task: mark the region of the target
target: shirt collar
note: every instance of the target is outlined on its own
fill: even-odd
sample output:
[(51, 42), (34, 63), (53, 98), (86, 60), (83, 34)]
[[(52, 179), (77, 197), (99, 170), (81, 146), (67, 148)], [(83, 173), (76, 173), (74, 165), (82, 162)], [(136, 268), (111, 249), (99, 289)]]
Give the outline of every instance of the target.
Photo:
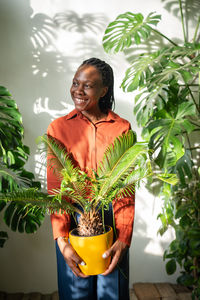
[[(96, 122), (96, 123), (101, 122), (105, 122), (103, 121), (107, 122), (116, 120), (118, 117), (119, 119), (118, 115), (113, 112), (114, 111), (109, 110), (108, 113), (108, 115), (104, 118)], [(84, 117), (82, 113), (75, 109), (73, 110), (67, 115), (66, 114), (66, 119), (68, 120), (78, 116), (81, 118), (83, 118)]]

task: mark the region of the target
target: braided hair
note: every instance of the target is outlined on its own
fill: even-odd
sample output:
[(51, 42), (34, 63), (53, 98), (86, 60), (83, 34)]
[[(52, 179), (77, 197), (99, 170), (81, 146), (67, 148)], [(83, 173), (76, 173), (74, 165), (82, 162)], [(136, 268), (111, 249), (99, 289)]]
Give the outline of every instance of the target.
[(114, 78), (113, 71), (110, 65), (103, 61), (97, 58), (91, 58), (82, 62), (81, 66), (79, 67), (86, 65), (91, 65), (95, 67), (98, 70), (102, 77), (102, 81), (104, 86), (108, 87), (108, 91), (107, 91), (106, 95), (105, 95), (99, 99), (99, 106), (102, 112), (103, 112), (107, 113), (108, 109), (112, 109), (115, 104), (114, 93)]

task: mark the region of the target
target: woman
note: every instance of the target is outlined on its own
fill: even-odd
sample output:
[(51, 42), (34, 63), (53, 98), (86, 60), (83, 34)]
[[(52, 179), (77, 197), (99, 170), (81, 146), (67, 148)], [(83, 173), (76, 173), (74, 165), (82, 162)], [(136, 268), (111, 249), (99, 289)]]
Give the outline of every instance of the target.
[[(85, 171), (88, 169), (97, 169), (98, 163), (102, 158), (105, 150), (109, 144), (113, 142), (116, 137), (129, 130), (130, 126), (129, 122), (121, 118), (111, 110), (114, 103), (114, 92), (113, 94), (114, 81), (112, 68), (108, 64), (101, 60), (96, 58), (91, 58), (82, 63), (75, 74), (70, 91), (76, 108), (66, 116), (57, 119), (50, 124), (48, 128), (48, 134), (54, 137), (64, 144), (68, 151), (72, 153), (74, 159), (81, 169)], [(59, 296), (61, 300), (79, 299), (92, 300), (96, 299), (109, 300), (129, 299), (129, 285), (128, 278), (129, 274), (128, 251), (131, 241), (134, 216), (134, 196), (131, 198), (125, 198), (113, 204), (114, 208), (115, 224), (118, 235), (112, 246), (102, 257), (112, 256), (110, 265), (103, 275), (86, 277), (78, 268), (77, 264), (84, 263), (69, 243), (67, 237), (74, 225), (69, 215), (65, 214), (52, 214), (51, 219), (54, 239), (56, 240)], [(47, 177), (48, 191), (59, 186), (59, 182), (53, 173), (52, 170), (48, 169)], [(106, 221), (107, 225), (112, 225), (112, 209), (106, 213)]]

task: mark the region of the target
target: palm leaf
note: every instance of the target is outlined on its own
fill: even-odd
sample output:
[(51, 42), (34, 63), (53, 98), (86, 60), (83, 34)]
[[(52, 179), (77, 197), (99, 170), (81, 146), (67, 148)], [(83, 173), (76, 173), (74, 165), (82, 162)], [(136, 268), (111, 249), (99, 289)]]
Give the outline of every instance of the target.
[(54, 169), (55, 170), (59, 173), (61, 170), (65, 169), (65, 175), (68, 174), (68, 177), (71, 178), (77, 173), (78, 169), (74, 167), (74, 166), (69, 154), (66, 149), (64, 145), (62, 145), (59, 141), (52, 137), (51, 136), (43, 135), (36, 140), (39, 145), (41, 152), (47, 152), (48, 157), (48, 161), (49, 167)]
[[(80, 171), (81, 172), (76, 172), (75, 176), (69, 177), (69, 175), (64, 168), (62, 171), (63, 178), (61, 182), (60, 188), (52, 190), (55, 199), (59, 199), (61, 201), (62, 197), (67, 197), (71, 202), (76, 203), (84, 209), (84, 208), (88, 204), (90, 198), (91, 200), (93, 193), (92, 185), (90, 183), (90, 178), (84, 172)], [(68, 176), (65, 176), (65, 172), (66, 174)]]
[(57, 172), (61, 179), (61, 184), (59, 189), (55, 189), (50, 192), (54, 194), (54, 199), (61, 201), (62, 197), (66, 197), (83, 208), (88, 204), (88, 198), (91, 198), (93, 193), (92, 191), (92, 187), (89, 183), (91, 180), (89, 176), (85, 173), (80, 170), (80, 168), (74, 166), (73, 157), (69, 154), (64, 146), (59, 141), (54, 138), (50, 136), (45, 135), (38, 138), (38, 142), (42, 153), (44, 150), (48, 152), (48, 161), (50, 168)]
[(116, 194), (117, 189), (120, 185), (127, 177), (129, 175), (135, 170), (140, 163), (141, 159), (143, 162), (145, 157), (146, 162), (147, 160), (149, 150), (148, 149), (147, 144), (142, 143), (138, 143), (134, 144), (136, 141), (134, 132), (130, 130), (129, 132), (121, 136), (114, 141), (114, 145), (111, 145), (106, 151), (102, 162), (99, 167), (98, 172), (99, 175), (103, 175), (104, 179), (101, 184), (99, 190), (98, 196), (94, 203), (98, 203), (98, 198), (104, 198), (107, 194), (111, 193), (112, 194), (115, 189)]
[(37, 212), (41, 208), (43, 213), (48, 212), (52, 212), (50, 213), (57, 212), (66, 212), (73, 213), (71, 212), (76, 211), (80, 212), (75, 206), (63, 199), (57, 200), (59, 199), (51, 195), (38, 191), (37, 189), (31, 188), (29, 189), (21, 189), (14, 192), (9, 193), (5, 194), (0, 194), (0, 200), (2, 204), (5, 203), (11, 202), (11, 204), (4, 218), (8, 224), (9, 227), (10, 223), (10, 220), (16, 209), (15, 204), (16, 203), (20, 205), (20, 211), (23, 210), (25, 214), (20, 214), (24, 217), (24, 215), (31, 212)]
[(141, 40), (145, 41), (149, 37), (152, 30), (152, 25), (156, 25), (160, 21), (161, 17), (160, 15), (155, 15), (154, 13), (150, 13), (145, 20), (141, 13), (136, 14), (129, 12), (125, 12), (127, 13), (121, 14), (117, 17), (115, 21), (111, 22), (108, 26), (105, 32), (103, 39), (103, 45), (106, 52), (113, 50), (116, 52), (123, 51), (124, 49), (129, 47), (135, 42), (137, 45), (141, 43)]
[(97, 172), (99, 176), (107, 176), (116, 164), (121, 156), (123, 155), (125, 151), (133, 146), (136, 142), (136, 133), (131, 130), (130, 129), (127, 133), (122, 135), (122, 136), (115, 139), (114, 144), (108, 146), (106, 150), (102, 160), (99, 164), (99, 166)]

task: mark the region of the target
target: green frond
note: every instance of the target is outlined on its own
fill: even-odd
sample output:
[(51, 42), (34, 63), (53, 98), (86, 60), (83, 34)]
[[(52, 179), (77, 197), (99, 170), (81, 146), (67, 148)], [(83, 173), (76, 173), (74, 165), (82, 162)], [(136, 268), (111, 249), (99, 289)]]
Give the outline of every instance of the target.
[[(149, 169), (148, 156), (149, 152), (147, 144), (143, 143), (137, 143), (133, 146), (133, 141), (135, 142), (134, 138), (134, 134), (131, 130), (127, 134), (123, 135), (119, 138), (116, 139), (114, 143), (114, 147), (110, 147), (106, 153), (106, 158), (102, 161), (105, 162), (105, 168), (104, 165), (99, 166), (102, 173), (102, 170), (105, 178), (100, 187), (98, 196), (96, 202), (98, 201), (98, 197), (103, 198), (113, 192), (113, 190), (117, 191), (117, 189), (120, 189), (123, 182), (130, 176), (134, 177), (138, 171), (139, 167), (143, 169)], [(121, 152), (121, 146), (124, 149)], [(132, 141), (132, 147), (131, 145), (130, 140)], [(112, 161), (112, 156), (113, 158), (114, 161)], [(139, 171), (142, 172), (142, 170)]]
[(37, 142), (39, 146), (40, 151), (43, 152), (43, 151), (47, 152), (47, 153), (49, 160), (49, 167), (58, 168), (56, 169), (61, 170), (69, 165), (69, 169), (71, 167), (72, 163), (70, 159), (68, 159), (69, 154), (64, 146), (59, 141), (52, 137), (45, 134), (45, 135), (38, 137)]
[(126, 197), (132, 197), (134, 195), (135, 191), (135, 184), (128, 184), (123, 186), (122, 186), (120, 190), (116, 193), (116, 198), (118, 199)]
[(119, 137), (114, 140), (114, 143), (109, 146), (108, 147), (105, 152), (102, 160), (99, 164), (99, 166), (97, 172), (100, 178), (102, 176), (107, 177), (110, 173), (110, 172), (119, 160), (124, 153), (136, 143), (136, 133), (131, 130), (130, 130), (125, 134), (123, 134)]
[(51, 213), (60, 211), (65, 212), (65, 211), (70, 213), (74, 211), (75, 211), (75, 207), (73, 205), (62, 199), (59, 201), (52, 196), (45, 193), (41, 192), (36, 189), (32, 188), (28, 189), (21, 189), (14, 192), (4, 194), (0, 194), (0, 201), (3, 201), (7, 203), (10, 202), (14, 202), (23, 205), (23, 209), (27, 211), (28, 212), (34, 212), (41, 208), (45, 214), (46, 211), (47, 212), (51, 212)]
[(59, 142), (59, 141), (52, 137), (50, 136), (44, 135), (40, 137), (39, 136), (38, 141), (41, 152), (46, 151), (48, 156), (48, 165), (50, 169), (52, 169), (62, 176), (64, 175), (66, 180), (72, 181), (80, 175), (78, 173), (80, 169), (74, 166), (73, 162), (73, 158), (71, 157), (70, 153), (67, 152), (67, 150), (64, 145)]
[(172, 185), (176, 185), (178, 182), (179, 181), (176, 174), (164, 173), (166, 174), (158, 174), (156, 177), (161, 180), (167, 183)]
[[(16, 192), (0, 195), (0, 210), (5, 208), (5, 203), (10, 202), (8, 209), (8, 213), (12, 212), (14, 221), (12, 223), (15, 229), (19, 216), (18, 211), (23, 209), (24, 213), (36, 213), (39, 211), (45, 213), (61, 212), (62, 213), (66, 212), (72, 214), (76, 212), (80, 214), (86, 213), (97, 208), (100, 209), (108, 209), (110, 204), (114, 199), (126, 196), (132, 196), (136, 186), (142, 179), (152, 175), (151, 163), (149, 156), (150, 152), (146, 143), (136, 143), (136, 135), (131, 129), (128, 132), (115, 139), (114, 143), (108, 147), (102, 160), (99, 165), (97, 172), (92, 172), (91, 176), (73, 165), (73, 162), (63, 147), (51, 138), (45, 137), (42, 139), (50, 149), (53, 155), (58, 157), (60, 163), (64, 166), (60, 173), (62, 180), (59, 188), (51, 190), (51, 195), (40, 192), (35, 189), (29, 189), (17, 190)], [(169, 174), (159, 174), (158, 178), (171, 184), (176, 184), (176, 178)], [(14, 203), (21, 205), (19, 208), (15, 209)], [(10, 218), (6, 217), (8, 224), (10, 223)]]

